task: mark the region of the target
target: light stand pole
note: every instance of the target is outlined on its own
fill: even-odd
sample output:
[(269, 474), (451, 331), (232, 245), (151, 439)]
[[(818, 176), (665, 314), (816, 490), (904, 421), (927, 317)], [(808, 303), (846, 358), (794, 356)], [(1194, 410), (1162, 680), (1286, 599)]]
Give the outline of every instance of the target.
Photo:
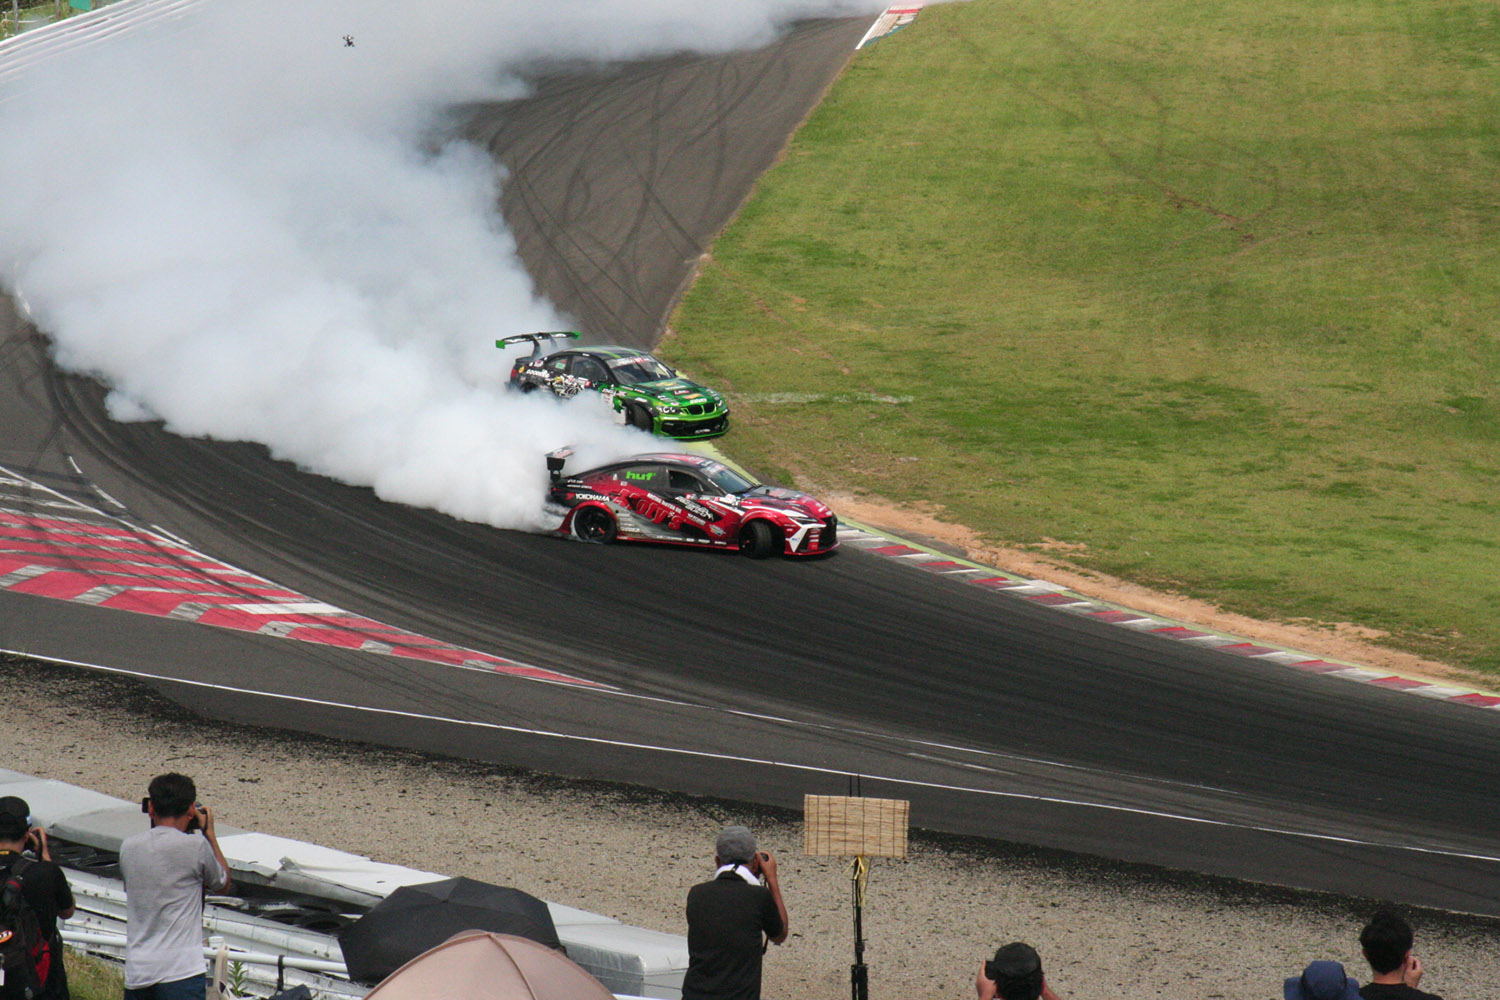
[(868, 1000), (868, 968), (864, 961), (864, 941), (862, 931), (862, 913), (868, 869), (868, 862), (863, 855), (856, 857), (852, 863), (854, 943), (855, 960), (851, 968), (851, 992), (852, 1000)]
[[(851, 1000), (869, 1000), (868, 968), (865, 963), (865, 940), (863, 934), (863, 916), (870, 857), (906, 858), (910, 803), (905, 800), (868, 798), (857, 795), (833, 796), (806, 794), (804, 798), (804, 852), (811, 857), (840, 857), (851, 859), (850, 871), (853, 894), (854, 960), (850, 968)], [(858, 778), (851, 777), (850, 792), (856, 791)]]

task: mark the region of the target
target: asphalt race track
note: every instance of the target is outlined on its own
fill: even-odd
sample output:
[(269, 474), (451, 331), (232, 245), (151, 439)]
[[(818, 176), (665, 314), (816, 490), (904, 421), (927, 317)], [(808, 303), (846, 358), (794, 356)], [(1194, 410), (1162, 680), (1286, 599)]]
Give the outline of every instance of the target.
[(695, 264), (761, 172), (773, 162), (793, 128), (817, 102), (869, 25), (865, 18), (809, 22), (765, 50), (706, 58), (662, 59), (601, 70), (544, 76), (532, 97), (507, 109), (471, 109), (465, 132), (490, 151), (511, 175), (502, 195), (502, 210), (540, 293), (576, 316), (579, 329), (607, 342), (649, 347), (660, 337), (662, 323)]
[[(864, 794), (911, 798), (913, 824), (1220, 874), (1500, 916), (1500, 720), (1492, 713), (1357, 685), (1120, 629), (949, 581), (850, 549), (818, 562), (754, 561), (691, 550), (591, 546), (488, 528), (397, 505), (272, 460), (260, 446), (180, 439), (151, 424), (115, 424), (104, 415), (100, 386), (52, 367), (44, 340), (4, 303), (0, 309), (0, 464), (33, 482), (141, 525), (160, 525), (223, 560), (377, 621), (609, 685), (595, 691), (0, 591), (0, 647), (133, 673), (181, 704), (216, 717), (799, 809), (804, 792)], [(503, 206), (541, 287), (590, 330), (617, 329), (620, 341), (649, 342), (702, 249), (840, 65), (865, 25), (846, 21), (809, 25), (762, 53), (666, 60), (599, 73), (552, 76), (526, 103), (465, 110), (468, 131), (513, 172)]]

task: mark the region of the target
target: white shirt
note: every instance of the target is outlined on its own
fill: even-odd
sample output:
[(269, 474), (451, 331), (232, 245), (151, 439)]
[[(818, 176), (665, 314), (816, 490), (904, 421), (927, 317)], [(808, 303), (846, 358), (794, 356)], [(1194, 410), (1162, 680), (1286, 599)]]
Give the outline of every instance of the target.
[(229, 875), (218, 862), (207, 838), (198, 833), (185, 833), (169, 826), (158, 826), (128, 837), (120, 847), (119, 866), (125, 884), (127, 910), (125, 987), (132, 990), (204, 974), (203, 890), (224, 888)]

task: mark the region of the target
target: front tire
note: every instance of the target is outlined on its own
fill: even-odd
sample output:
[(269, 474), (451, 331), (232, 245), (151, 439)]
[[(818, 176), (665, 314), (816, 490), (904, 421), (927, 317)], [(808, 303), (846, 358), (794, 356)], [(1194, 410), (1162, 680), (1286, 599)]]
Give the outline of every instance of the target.
[(746, 525), (740, 534), (740, 552), (751, 559), (764, 559), (777, 553), (780, 549), (780, 540), (773, 525), (764, 520), (755, 520)]
[(586, 507), (576, 513), (573, 519), (573, 534), (579, 539), (586, 542), (598, 544), (609, 544), (617, 538), (617, 525), (613, 517), (602, 509), (595, 507)]
[(645, 406), (640, 404), (630, 404), (627, 414), (627, 423), (648, 433), (654, 433), (655, 429), (653, 416)]

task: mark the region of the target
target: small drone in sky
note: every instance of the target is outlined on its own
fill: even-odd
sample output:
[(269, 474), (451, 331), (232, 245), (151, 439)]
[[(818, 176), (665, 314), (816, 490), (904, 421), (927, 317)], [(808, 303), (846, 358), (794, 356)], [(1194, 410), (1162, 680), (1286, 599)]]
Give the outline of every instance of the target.
[(343, 35), (344, 47), (354, 47), (355, 44), (353, 35)]

